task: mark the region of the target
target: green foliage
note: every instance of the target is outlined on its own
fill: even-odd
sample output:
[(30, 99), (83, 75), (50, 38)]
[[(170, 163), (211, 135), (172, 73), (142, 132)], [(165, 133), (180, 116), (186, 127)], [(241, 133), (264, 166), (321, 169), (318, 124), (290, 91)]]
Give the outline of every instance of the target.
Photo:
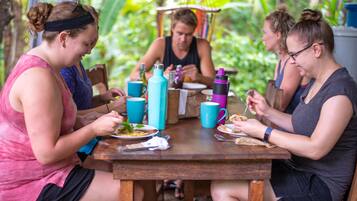
[[(254, 88), (261, 92), (264, 92), (267, 81), (273, 78), (274, 69), (277, 59), (273, 53), (267, 52), (261, 40), (263, 23), (266, 15), (276, 9), (276, 0), (240, 0), (236, 1), (226, 0), (221, 1), (209, 1), (206, 6), (213, 6), (222, 8), (222, 10), (217, 16), (217, 20), (211, 44), (213, 48), (212, 52), (213, 60), (216, 66), (221, 66), (237, 68), (239, 72), (236, 76), (230, 77), (231, 87), (238, 95), (244, 98), (246, 90)], [(110, 86), (112, 86), (124, 88), (125, 79), (127, 79), (131, 71), (150, 46), (157, 36), (156, 27), (156, 2), (152, 0), (126, 0), (119, 13), (115, 14), (116, 20), (111, 27), (111, 31), (102, 31), (97, 45), (90, 55), (84, 60), (85, 67), (88, 67), (97, 63), (106, 63), (109, 70), (110, 76)], [(303, 9), (309, 7), (310, 1), (300, 1), (288, 0), (284, 2), (288, 7), (289, 12), (297, 19)], [(323, 2), (317, 6), (323, 9), (328, 8), (330, 13), (334, 13), (334, 16), (341, 16), (341, 5), (334, 8), (329, 8), (337, 1), (332, 0)], [(104, 8), (104, 0), (84, 0), (103, 8), (101, 14), (100, 18), (103, 18)], [(197, 1), (181, 1), (181, 3), (194, 3)], [(165, 24), (165, 29), (169, 29), (169, 22)], [(325, 12), (325, 17), (328, 17)]]
[(114, 24), (115, 23), (121, 9), (124, 5), (125, 4), (125, 0), (107, 0), (103, 2), (103, 9), (100, 11), (101, 15), (99, 20), (100, 32), (101, 35), (104, 35), (110, 32)]
[(238, 75), (229, 77), (231, 84), (231, 90), (235, 91), (240, 97), (245, 98), (246, 91), (250, 89), (256, 89), (262, 93), (265, 91), (265, 87), (268, 80), (273, 78), (273, 74), (276, 61), (274, 54), (266, 52), (264, 46), (260, 40), (253, 40), (246, 36), (242, 36), (237, 33), (226, 30), (225, 37), (212, 43), (213, 48), (220, 51), (214, 51), (213, 58), (216, 66), (224, 66), (236, 68), (239, 70)]
[(108, 68), (110, 76), (110, 87), (119, 87), (124, 88), (124, 84), (129, 74), (139, 60), (145, 53), (151, 43), (156, 37), (155, 7), (156, 9), (155, 3), (148, 3), (142, 7), (138, 6), (138, 4), (128, 0), (118, 15), (117, 22), (112, 26), (112, 31), (105, 35), (100, 35), (99, 39), (95, 48), (93, 49), (91, 54), (84, 59), (84, 65), (88, 67), (97, 63), (105, 63)]
[(322, 12), (326, 20), (331, 26), (342, 25), (343, 21), (344, 20), (340, 17), (344, 15), (343, 14), (342, 10), (344, 3), (344, 1), (334, 0), (326, 0), (322, 2), (318, 7)]

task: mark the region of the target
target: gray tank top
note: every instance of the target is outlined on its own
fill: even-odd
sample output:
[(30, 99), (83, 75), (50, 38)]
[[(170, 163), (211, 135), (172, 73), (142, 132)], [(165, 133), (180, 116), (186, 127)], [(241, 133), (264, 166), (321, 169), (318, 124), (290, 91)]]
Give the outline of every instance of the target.
[(344, 132), (332, 150), (325, 156), (319, 160), (313, 160), (306, 158), (293, 155), (289, 162), (294, 168), (304, 171), (313, 173), (320, 177), (327, 185), (329, 187), (333, 201), (341, 201), (352, 180), (356, 160), (357, 142), (357, 118), (356, 114), (357, 108), (357, 86), (353, 79), (345, 68), (340, 68), (333, 73), (323, 85), (317, 94), (312, 98), (308, 104), (305, 104), (303, 100), (307, 95), (314, 81), (310, 82), (303, 94), (302, 94), (300, 102), (292, 115), (292, 122), (295, 133), (307, 136), (311, 136), (317, 124), (323, 104), (330, 98), (339, 95), (347, 96), (351, 101), (353, 108), (353, 115)]

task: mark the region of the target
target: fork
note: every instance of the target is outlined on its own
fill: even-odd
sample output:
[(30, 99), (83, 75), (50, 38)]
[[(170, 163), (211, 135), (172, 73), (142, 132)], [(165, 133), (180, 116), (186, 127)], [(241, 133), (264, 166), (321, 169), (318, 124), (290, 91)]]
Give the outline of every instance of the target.
[(235, 140), (235, 138), (227, 138), (221, 135), (216, 133), (215, 135), (214, 133), (214, 137), (219, 141), (224, 142), (231, 142), (229, 141), (234, 142)]

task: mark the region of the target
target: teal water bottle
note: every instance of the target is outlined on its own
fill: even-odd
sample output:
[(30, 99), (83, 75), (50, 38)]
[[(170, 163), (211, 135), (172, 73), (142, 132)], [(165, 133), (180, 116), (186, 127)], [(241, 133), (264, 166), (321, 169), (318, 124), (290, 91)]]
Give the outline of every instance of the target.
[(155, 127), (160, 130), (161, 130), (165, 129), (165, 125), (167, 106), (167, 98), (168, 84), (168, 80), (163, 76), (163, 72), (164, 68), (162, 64), (155, 64), (153, 76), (149, 79), (148, 84), (148, 125)]

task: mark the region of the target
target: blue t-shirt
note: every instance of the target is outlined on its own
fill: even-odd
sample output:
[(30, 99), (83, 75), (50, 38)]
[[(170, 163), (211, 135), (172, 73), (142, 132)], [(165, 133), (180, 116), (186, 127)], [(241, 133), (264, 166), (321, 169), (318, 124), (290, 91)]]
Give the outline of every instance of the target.
[[(79, 72), (76, 66), (68, 67), (64, 68), (61, 70), (61, 74), (65, 81), (72, 94), (73, 99), (76, 105), (78, 110), (83, 110), (92, 108), (92, 98), (93, 94), (92, 85), (90, 80), (87, 75), (82, 63), (80, 63), (80, 67), (82, 72), (83, 77), (81, 77)], [(100, 138), (93, 138), (89, 143), (83, 146), (78, 151), (89, 155), (92, 151), (96, 145), (99, 139)]]
[(79, 110), (83, 110), (92, 108), (92, 98), (93, 94), (91, 81), (90, 81), (82, 64), (80, 62), (80, 66), (82, 73), (83, 77), (81, 77), (79, 72), (76, 66), (68, 67), (64, 68), (61, 70), (61, 74), (65, 81), (72, 94), (73, 99), (77, 106), (78, 111)]
[[(299, 85), (299, 86), (296, 90), (289, 104), (285, 110), (284, 112), (290, 114), (292, 114), (295, 109), (299, 103), (300, 102), (300, 98), (306, 87), (306, 85)], [(277, 71), (277, 76), (275, 82), (275, 87), (280, 89), (282, 82), (284, 78), (284, 73), (286, 65), (289, 60), (290, 59), (287, 59), (282, 67), (282, 71), (281, 68), (281, 61), (279, 61), (279, 63)]]

